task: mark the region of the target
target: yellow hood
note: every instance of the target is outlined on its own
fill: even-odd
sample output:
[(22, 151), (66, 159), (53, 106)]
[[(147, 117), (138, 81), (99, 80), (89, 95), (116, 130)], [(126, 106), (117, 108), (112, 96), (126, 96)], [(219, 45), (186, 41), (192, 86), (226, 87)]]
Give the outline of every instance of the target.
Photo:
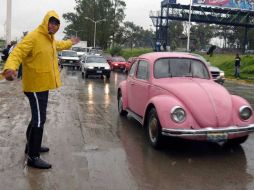
[(46, 15), (45, 15), (43, 20), (42, 22), (37, 29), (38, 31), (46, 35), (50, 35), (48, 33), (48, 24), (50, 17), (54, 17), (58, 19), (60, 21), (59, 15), (53, 10), (49, 11), (48, 11)]

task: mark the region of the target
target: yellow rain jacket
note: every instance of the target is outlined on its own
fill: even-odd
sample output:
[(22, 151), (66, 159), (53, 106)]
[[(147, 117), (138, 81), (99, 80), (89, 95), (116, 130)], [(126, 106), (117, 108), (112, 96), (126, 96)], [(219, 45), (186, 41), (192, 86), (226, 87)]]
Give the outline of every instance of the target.
[(54, 17), (59, 19), (58, 14), (54, 11), (49, 11), (44, 18), (42, 24), (36, 29), (25, 36), (21, 42), (17, 44), (17, 45), (11, 53), (4, 67), (4, 70), (8, 69), (17, 70), (22, 62), (23, 71), (22, 76), (22, 84), (24, 92), (39, 92), (57, 88), (61, 86), (60, 74), (58, 67), (58, 55), (57, 51), (71, 48), (72, 44), (71, 40), (61, 41), (57, 41), (54, 39), (54, 35), (48, 35), (48, 22), (50, 17)]

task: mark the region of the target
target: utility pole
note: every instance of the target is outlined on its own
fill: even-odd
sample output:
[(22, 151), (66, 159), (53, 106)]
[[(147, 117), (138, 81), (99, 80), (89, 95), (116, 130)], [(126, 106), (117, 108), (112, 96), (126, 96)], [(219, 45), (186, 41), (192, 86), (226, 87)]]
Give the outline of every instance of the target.
[(186, 49), (188, 53), (190, 49), (190, 36), (191, 22), (191, 16), (192, 12), (191, 14), (192, 4), (192, 0), (190, 0), (189, 11), (188, 27), (187, 30), (187, 48)]
[(6, 44), (9, 44), (11, 41), (11, 25), (12, 9), (12, 0), (6, 0), (7, 2), (7, 13), (6, 17), (7, 15), (6, 20)]

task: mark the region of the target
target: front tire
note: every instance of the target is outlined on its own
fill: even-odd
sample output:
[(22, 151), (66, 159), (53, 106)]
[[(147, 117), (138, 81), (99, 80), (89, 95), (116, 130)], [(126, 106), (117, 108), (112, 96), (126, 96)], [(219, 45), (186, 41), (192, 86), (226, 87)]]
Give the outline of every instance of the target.
[(122, 96), (123, 95), (119, 94), (118, 101), (118, 111), (120, 116), (127, 116), (128, 112), (125, 110), (123, 110), (123, 103)]
[(86, 70), (84, 70), (84, 74), (85, 78), (88, 78), (88, 74), (87, 74)]
[(226, 142), (225, 142), (224, 146), (227, 147), (234, 147), (238, 146), (243, 143), (248, 139), (248, 134), (247, 136), (239, 137), (234, 139), (230, 139)]
[(157, 115), (156, 109), (154, 108), (152, 108), (149, 112), (148, 116), (147, 125), (147, 134), (149, 141), (153, 148), (158, 149), (162, 148), (163, 141), (163, 137), (161, 131), (161, 125)]

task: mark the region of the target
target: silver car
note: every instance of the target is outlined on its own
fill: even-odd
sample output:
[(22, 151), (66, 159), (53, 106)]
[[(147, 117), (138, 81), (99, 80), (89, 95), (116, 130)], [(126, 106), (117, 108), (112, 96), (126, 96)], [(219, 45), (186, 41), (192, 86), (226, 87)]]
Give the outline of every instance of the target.
[(98, 75), (102, 77), (104, 74), (109, 80), (111, 72), (110, 66), (107, 61), (105, 57), (96, 55), (86, 55), (88, 56), (83, 56), (81, 60), (81, 66), (82, 78), (88, 78), (89, 75)]
[(218, 83), (223, 85), (225, 80), (225, 75), (224, 71), (221, 70), (217, 67), (211, 65), (210, 62), (209, 62), (202, 56), (198, 54), (195, 54), (191, 53), (191, 55), (193, 55), (199, 58), (204, 62), (206, 63), (208, 67), (214, 81)]

